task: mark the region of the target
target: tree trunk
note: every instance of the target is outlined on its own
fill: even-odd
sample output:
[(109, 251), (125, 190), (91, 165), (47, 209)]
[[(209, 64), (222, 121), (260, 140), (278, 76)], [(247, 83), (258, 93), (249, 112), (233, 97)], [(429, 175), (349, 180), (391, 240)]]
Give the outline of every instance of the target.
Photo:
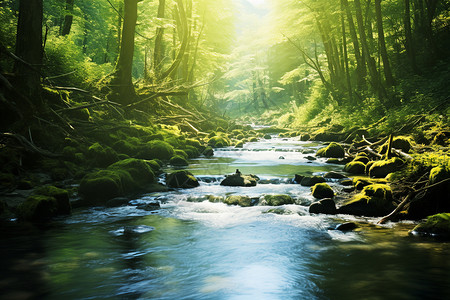
[(137, 20), (137, 3), (143, 0), (124, 0), (124, 17), (122, 33), (121, 45), (118, 60), (112, 75), (111, 83), (112, 95), (117, 102), (126, 105), (131, 104), (136, 96), (134, 87), (132, 81), (132, 71), (134, 48), (135, 29)]
[(385, 40), (383, 25), (381, 7), (381, 0), (375, 0), (375, 6), (377, 26), (378, 37), (381, 56), (382, 57), (384, 74), (385, 74), (386, 83), (388, 87), (392, 87), (395, 83), (392, 73), (386, 47)]
[(353, 104), (353, 97), (352, 88), (349, 70), (348, 53), (347, 45), (346, 28), (345, 23), (344, 8), (344, 0), (341, 0), (341, 28), (342, 32), (343, 54), (343, 58), (345, 71), (347, 87), (350, 103)]
[[(164, 28), (163, 26), (157, 28), (156, 33), (154, 52), (154, 68), (156, 77), (159, 78), (161, 68), (164, 54), (164, 46), (163, 42)], [(165, 0), (159, 0), (158, 12), (157, 17), (159, 19), (163, 19), (165, 16)]]
[[(40, 71), (42, 64), (43, 53), (42, 40), (43, 3), (43, 0), (35, 0), (31, 1), (21, 0), (20, 2), (16, 41), (16, 47), (15, 54), (29, 65), (16, 60), (14, 67), (14, 71), (17, 75), (17, 86), (24, 96), (31, 100), (34, 105), (38, 108), (42, 106), (42, 100), (40, 94), (41, 87), (40, 76)], [(21, 107), (21, 109), (25, 109), (32, 110), (33, 108)]]
[(377, 92), (379, 96), (382, 100), (386, 98), (385, 90), (380, 81), (379, 74), (376, 68), (376, 64), (374, 59), (369, 55), (369, 51), (367, 42), (367, 38), (365, 33), (365, 29), (364, 25), (360, 0), (355, 0), (356, 16), (362, 49), (362, 54), (366, 61), (369, 71), (372, 86), (375, 92)]
[(347, 16), (349, 27), (351, 37), (353, 44), (354, 52), (357, 63), (356, 69), (357, 77), (357, 83), (358, 89), (362, 89), (365, 84), (365, 79), (367, 72), (364, 58), (361, 53), (357, 34), (352, 14), (350, 10), (349, 5), (347, 0), (342, 0)]
[(411, 27), (410, 1), (411, 0), (404, 0), (405, 6), (404, 22), (405, 34), (405, 46), (406, 50), (410, 63), (412, 69), (414, 73), (418, 74), (419, 72), (417, 65), (416, 60), (415, 48), (412, 36)]
[(73, 20), (73, 16), (74, 0), (66, 0), (66, 12), (62, 26), (61, 35), (64, 36), (69, 34), (70, 32)]

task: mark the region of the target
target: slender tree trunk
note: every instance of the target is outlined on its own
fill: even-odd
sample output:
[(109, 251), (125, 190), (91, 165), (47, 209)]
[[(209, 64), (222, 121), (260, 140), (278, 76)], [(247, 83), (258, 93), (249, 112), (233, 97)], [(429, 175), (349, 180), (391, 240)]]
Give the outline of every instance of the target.
[(372, 86), (375, 92), (377, 92), (380, 98), (380, 99), (384, 100), (386, 97), (386, 93), (383, 86), (382, 86), (376, 66), (375, 60), (369, 55), (369, 51), (367, 42), (367, 38), (365, 33), (365, 29), (364, 25), (360, 0), (355, 0), (356, 16), (362, 49), (362, 53), (366, 60), (369, 71)]
[(410, 63), (412, 69), (414, 73), (418, 74), (419, 72), (416, 61), (416, 57), (415, 48), (412, 36), (411, 25), (410, 3), (410, 0), (404, 0), (405, 6), (404, 22), (405, 34), (405, 46), (406, 50)]
[(74, 0), (66, 0), (66, 12), (62, 26), (61, 35), (64, 36), (69, 34), (70, 33), (73, 20), (73, 16)]
[(383, 68), (385, 76), (387, 86), (392, 87), (395, 83), (392, 73), (386, 47), (385, 40), (383, 25), (381, 6), (381, 0), (375, 0), (375, 6), (377, 26), (378, 37), (381, 56), (383, 61)]
[(143, 0), (124, 0), (124, 16), (122, 36), (119, 57), (111, 81), (112, 95), (117, 102), (126, 105), (132, 103), (136, 95), (132, 81), (132, 71), (134, 48), (135, 29), (137, 20), (137, 3)]
[[(164, 46), (163, 42), (164, 28), (163, 26), (157, 28), (156, 33), (154, 52), (154, 68), (156, 77), (159, 78), (164, 54)], [(165, 16), (165, 0), (159, 0), (158, 12), (157, 17), (159, 19), (163, 19)]]
[(345, 9), (344, 5), (343, 0), (341, 0), (341, 26), (342, 34), (343, 54), (343, 58), (345, 71), (347, 87), (350, 103), (353, 104), (353, 95), (351, 82), (349, 69), (348, 54), (347, 46), (346, 29), (345, 22), (344, 9)]
[(367, 72), (364, 58), (361, 53), (360, 47), (356, 30), (351, 11), (347, 0), (342, 0), (343, 5), (347, 16), (351, 38), (353, 43), (354, 53), (357, 63), (356, 71), (357, 75), (357, 83), (358, 89), (362, 89), (365, 84), (365, 79)]
[[(20, 2), (16, 41), (16, 47), (15, 54), (29, 65), (16, 60), (14, 67), (14, 71), (17, 75), (17, 86), (24, 96), (31, 100), (34, 105), (38, 108), (42, 106), (42, 100), (40, 94), (41, 89), (40, 74), (42, 63), (43, 54), (42, 39), (43, 0), (35, 0), (31, 1), (21, 0)], [(24, 109), (32, 110), (33, 108), (20, 107)]]

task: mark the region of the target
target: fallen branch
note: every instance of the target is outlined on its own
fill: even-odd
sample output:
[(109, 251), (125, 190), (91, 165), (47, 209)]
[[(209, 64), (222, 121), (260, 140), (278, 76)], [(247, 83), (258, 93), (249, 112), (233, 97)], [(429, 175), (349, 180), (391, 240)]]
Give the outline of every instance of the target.
[(56, 157), (60, 157), (62, 155), (52, 153), (44, 149), (42, 149), (38, 147), (33, 143), (29, 141), (23, 136), (18, 134), (8, 133), (0, 133), (0, 136), (4, 138), (11, 138), (16, 140), (20, 144), (28, 150), (42, 155), (48, 157), (52, 157), (52, 158)]
[(431, 185), (426, 186), (417, 190), (413, 189), (397, 207), (389, 214), (378, 221), (377, 224), (383, 224), (390, 220), (391, 219), (400, 212), (403, 207), (411, 200), (413, 199), (415, 195), (421, 192), (440, 185), (446, 182), (450, 182), (450, 178), (448, 178), (441, 181)]

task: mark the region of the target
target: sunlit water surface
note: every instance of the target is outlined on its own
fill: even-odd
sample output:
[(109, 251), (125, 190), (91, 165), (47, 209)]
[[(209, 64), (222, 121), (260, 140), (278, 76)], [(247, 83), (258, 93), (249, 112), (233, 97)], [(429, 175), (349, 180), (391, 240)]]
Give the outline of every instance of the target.
[[(312, 215), (308, 214), (308, 205), (313, 201), (308, 188), (291, 183), (294, 174), (314, 174), (334, 170), (341, 170), (342, 166), (328, 165), (322, 160), (309, 161), (306, 157), (320, 145), (290, 140), (274, 139), (270, 141), (248, 144), (242, 149), (223, 149), (215, 152), (215, 158), (193, 160), (188, 169), (201, 179), (201, 186), (194, 189), (147, 195), (132, 201), (133, 205), (117, 208), (93, 208), (74, 211), (72, 216), (55, 221), (50, 228), (40, 230), (23, 228), (20, 237), (7, 229), (0, 241), (0, 297), (6, 299), (42, 298), (47, 299), (450, 299), (450, 244), (408, 236), (413, 223), (389, 224), (383, 227), (375, 226), (376, 219), (364, 219), (341, 215), (337, 216)], [(203, 201), (206, 195), (226, 196), (232, 194), (247, 195), (253, 197), (277, 193), (290, 194), (298, 204), (282, 206), (283, 215), (269, 212), (272, 207), (259, 206), (244, 208)], [(233, 173), (238, 168), (244, 173), (255, 173), (268, 183), (249, 188), (219, 186), (224, 174)], [(345, 221), (365, 222), (357, 231), (345, 233), (329, 229)], [(162, 202), (162, 209), (155, 213), (139, 209), (136, 205), (156, 200)], [(329, 182), (333, 188), (340, 189), (336, 183)]]

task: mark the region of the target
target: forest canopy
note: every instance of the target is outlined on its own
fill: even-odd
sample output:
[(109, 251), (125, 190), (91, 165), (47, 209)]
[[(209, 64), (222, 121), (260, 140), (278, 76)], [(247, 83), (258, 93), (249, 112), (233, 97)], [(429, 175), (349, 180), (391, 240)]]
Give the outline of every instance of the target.
[(311, 121), (317, 122), (333, 113), (351, 122), (365, 120), (369, 123), (398, 107), (407, 106), (419, 111), (429, 110), (448, 100), (449, 66), (448, 62), (450, 1), (426, 0), (354, 0), (313, 1), (273, 0), (169, 0), (41, 1), (5, 0), (0, 5), (1, 74), (4, 87), (17, 87), (22, 97), (17, 97), (11, 89), (2, 95), (2, 105), (13, 111), (5, 121), (7, 127), (22, 115), (34, 114), (28, 109), (45, 105), (65, 106), (41, 95), (39, 88), (72, 87), (90, 91), (101, 98), (121, 105), (121, 109), (141, 109), (147, 113), (154, 114), (155, 106), (148, 103), (161, 99), (184, 106), (213, 111), (223, 116), (240, 117), (247, 115), (277, 116), (278, 124), (298, 126)]

